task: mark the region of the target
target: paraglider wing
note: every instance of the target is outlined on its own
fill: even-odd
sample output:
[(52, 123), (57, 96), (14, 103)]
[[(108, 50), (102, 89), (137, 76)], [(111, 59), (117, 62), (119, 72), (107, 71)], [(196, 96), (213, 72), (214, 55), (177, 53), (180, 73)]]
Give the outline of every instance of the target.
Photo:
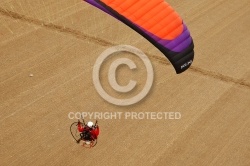
[(133, 29), (143, 36), (159, 49), (169, 60), (174, 67), (177, 74), (182, 72), (189, 68), (193, 61), (194, 55), (194, 46), (192, 38), (189, 31), (187, 27), (179, 16), (172, 8), (168, 3), (163, 0), (84, 0), (94, 6), (100, 9), (126, 24)]

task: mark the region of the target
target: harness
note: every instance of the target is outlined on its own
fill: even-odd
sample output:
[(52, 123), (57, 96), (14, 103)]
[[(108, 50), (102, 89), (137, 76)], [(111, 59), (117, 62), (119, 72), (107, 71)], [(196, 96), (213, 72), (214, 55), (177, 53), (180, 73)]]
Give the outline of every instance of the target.
[(93, 138), (91, 132), (92, 129), (88, 127), (85, 127), (84, 130), (80, 135), (83, 140), (88, 140), (89, 141), (93, 140)]

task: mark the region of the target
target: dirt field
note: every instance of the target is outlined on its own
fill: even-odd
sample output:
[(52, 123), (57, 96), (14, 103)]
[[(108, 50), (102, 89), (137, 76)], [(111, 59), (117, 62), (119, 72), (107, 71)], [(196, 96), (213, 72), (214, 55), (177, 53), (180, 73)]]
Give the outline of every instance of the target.
[[(168, 1), (182, 17), (190, 29), (195, 45), (195, 58), (192, 67), (180, 75), (175, 74), (174, 69), (160, 51), (145, 39), (122, 23), (97, 9), (80, 0), (45, 1), (9, 0), (1, 0), (0, 5), (0, 130), (0, 165), (94, 165), (98, 166), (123, 165), (161, 166), (165, 165), (178, 166), (199, 166), (203, 165), (218, 166), (250, 166), (250, 160), (250, 31), (250, 0), (211, 1), (207, 0), (179, 1), (172, 0)], [(152, 63), (154, 70), (154, 80), (152, 89), (145, 99), (134, 105), (126, 107), (112, 105), (100, 97), (93, 84), (92, 77), (92, 72), (96, 59), (106, 49), (120, 44), (131, 45), (140, 49), (147, 54)], [(137, 120), (133, 119), (100, 119), (99, 124), (101, 128), (98, 144), (92, 149), (86, 149), (75, 143), (69, 131), (69, 126), (77, 119), (69, 119), (68, 114), (72, 112), (178, 112), (182, 115), (180, 119)], [(131, 77), (139, 83), (135, 93), (129, 93), (130, 97), (140, 91), (144, 84), (146, 76), (140, 60), (130, 55), (125, 55), (135, 60), (142, 70), (134, 72), (125, 67), (119, 70), (118, 82), (125, 85)], [(110, 61), (103, 68), (101, 78), (106, 89), (110, 94), (120, 97), (125, 97), (116, 93), (110, 89), (106, 74)], [(28, 76), (33, 73), (33, 77)]]

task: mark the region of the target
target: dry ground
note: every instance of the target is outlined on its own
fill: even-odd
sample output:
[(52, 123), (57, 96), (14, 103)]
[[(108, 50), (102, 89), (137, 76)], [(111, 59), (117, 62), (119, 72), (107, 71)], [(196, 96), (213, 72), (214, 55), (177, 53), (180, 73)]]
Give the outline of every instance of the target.
[[(250, 51), (250, 0), (211, 1), (207, 0), (179, 1), (172, 0), (168, 1), (182, 17), (188, 26), (194, 39), (195, 45), (195, 59), (191, 68), (183, 74), (176, 75), (173, 68), (159, 51), (146, 40), (128, 27), (97, 9), (79, 0), (48, 1), (40, 0), (1, 0), (0, 5), (0, 127), (1, 134), (0, 141), (0, 165), (102, 165), (161, 165), (181, 166), (193, 165), (250, 166), (250, 158)], [(108, 103), (99, 96), (92, 83), (92, 71), (95, 61), (101, 52), (107, 48), (119, 44), (125, 44), (132, 45), (144, 51), (150, 59), (154, 68), (154, 83), (152, 89), (146, 98), (139, 103), (128, 107), (119, 107)], [(92, 149), (85, 149), (75, 143), (70, 135), (69, 126), (74, 120), (69, 119), (67, 114), (71, 112), (95, 111), (106, 112), (126, 111), (145, 112), (153, 111), (162, 112), (180, 112), (182, 116), (180, 120), (142, 120), (108, 119), (99, 120), (101, 132), (97, 146)], [(132, 73), (126, 68), (120, 68), (119, 73), (136, 79), (139, 83), (138, 92), (146, 79), (142, 69)], [(126, 84), (127, 77), (117, 77), (121, 84)], [(104, 73), (102, 78), (106, 87), (109, 87)], [(107, 88), (110, 93), (117, 96), (111, 89)], [(139, 59), (133, 59), (140, 65)], [(104, 67), (103, 71), (107, 71), (108, 67)], [(34, 76), (28, 77), (31, 72)]]

